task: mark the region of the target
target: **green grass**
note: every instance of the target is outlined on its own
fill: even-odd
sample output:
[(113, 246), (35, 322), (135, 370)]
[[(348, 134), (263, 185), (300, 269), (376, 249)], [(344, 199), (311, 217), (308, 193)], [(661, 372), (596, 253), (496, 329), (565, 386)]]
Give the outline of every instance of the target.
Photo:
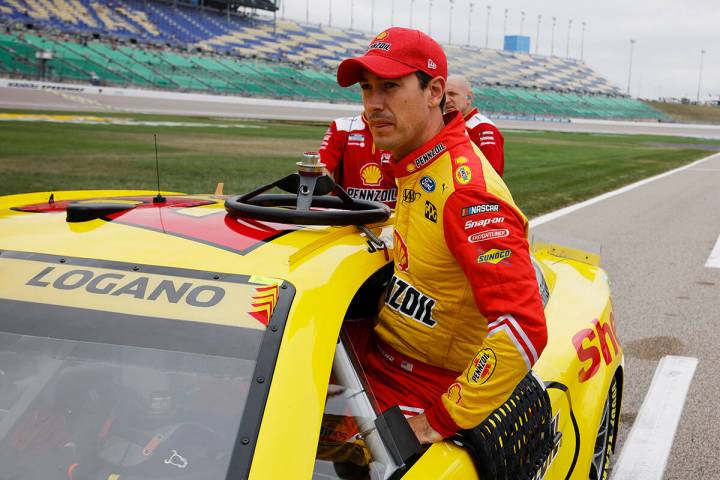
[(653, 101), (648, 101), (647, 104), (656, 109), (668, 115), (674, 120), (678, 122), (689, 123), (720, 124), (720, 107), (704, 105), (695, 105), (668, 103)]
[[(563, 207), (683, 165), (713, 153), (699, 148), (705, 145), (720, 145), (720, 142), (678, 137), (631, 135), (603, 135), (545, 132), (538, 134), (527, 132), (507, 132), (505, 136), (506, 142), (506, 167), (505, 180), (517, 203), (527, 215), (531, 217)], [(673, 146), (656, 146), (659, 144), (673, 144)]]
[[(225, 182), (225, 193), (241, 193), (291, 172), (304, 151), (317, 149), (325, 131), (326, 125), (192, 117), (103, 114), (88, 115), (129, 118), (137, 120), (206, 123), (217, 125), (205, 127), (86, 125), (35, 122), (0, 122), (0, 194), (58, 190), (122, 188), (152, 189), (156, 186), (153, 134), (157, 133), (158, 139), (162, 189), (192, 193), (213, 193), (218, 182)], [(719, 142), (673, 137), (604, 135), (510, 131), (506, 133), (506, 181), (520, 207), (530, 217), (562, 207), (679, 166), (709, 154), (704, 145), (720, 145)], [(262, 128), (222, 128), (218, 125), (238, 125)]]

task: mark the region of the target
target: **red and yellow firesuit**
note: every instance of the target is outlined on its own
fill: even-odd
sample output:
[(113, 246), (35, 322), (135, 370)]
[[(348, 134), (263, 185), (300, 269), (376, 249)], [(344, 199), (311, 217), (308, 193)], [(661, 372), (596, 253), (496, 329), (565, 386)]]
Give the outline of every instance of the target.
[[(517, 384), (537, 360), (547, 341), (544, 313), (527, 241), (528, 224), (502, 180), (477, 148), (468, 140), (462, 116), (457, 112), (445, 116), (446, 126), (439, 134), (395, 165), (395, 175), (400, 195), (396, 208), (394, 248), (395, 266), (375, 330), (378, 355), (369, 360), (368, 375), (371, 386), (379, 377), (381, 385), (375, 391), (382, 407), (389, 404), (385, 394), (394, 395), (407, 415), (425, 410), (430, 425), (444, 437), (479, 424), (508, 397)], [(371, 366), (381, 358), (385, 365)]]
[(498, 174), (503, 178), (505, 161), (504, 156), (504, 137), (494, 123), (488, 118), (479, 112), (477, 108), (473, 108), (464, 118), (467, 130), (471, 140), (477, 145)]
[(376, 201), (384, 203), (394, 209), (397, 196), (397, 190), (394, 180), (390, 152), (386, 152), (376, 147), (370, 130), (362, 116), (335, 119), (329, 126), (323, 139), (319, 152), (321, 160), (332, 174), (336, 182), (342, 186), (352, 198)]

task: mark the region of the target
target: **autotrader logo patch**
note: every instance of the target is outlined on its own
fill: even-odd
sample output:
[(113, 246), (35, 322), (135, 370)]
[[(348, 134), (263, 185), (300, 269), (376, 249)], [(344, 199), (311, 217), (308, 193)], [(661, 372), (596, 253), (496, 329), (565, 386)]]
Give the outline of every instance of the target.
[(501, 238), (506, 237), (510, 234), (508, 229), (493, 229), (477, 233), (468, 236), (468, 241), (471, 243), (476, 243), (485, 241), (497, 238)]

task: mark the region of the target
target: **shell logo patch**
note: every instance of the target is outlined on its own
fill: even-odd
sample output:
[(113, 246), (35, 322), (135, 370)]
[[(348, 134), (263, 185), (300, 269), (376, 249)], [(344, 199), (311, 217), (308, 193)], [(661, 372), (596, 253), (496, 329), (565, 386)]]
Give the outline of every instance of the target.
[(382, 32), (376, 36), (375, 40), (382, 40), (386, 39), (389, 35), (390, 34), (386, 31), (384, 31)]
[(471, 168), (465, 165), (462, 165), (456, 169), (455, 173), (455, 177), (458, 183), (463, 184), (467, 184), (471, 181), (472, 177)]
[(476, 260), (477, 263), (486, 263), (497, 264), (511, 256), (512, 250), (508, 249), (504, 250), (492, 249), (479, 255)]
[(497, 361), (494, 352), (488, 348), (480, 350), (473, 360), (471, 366), (468, 370), (467, 377), (467, 382), (481, 385), (487, 382), (492, 375), (495, 369)]
[(395, 259), (398, 270), (405, 272), (407, 272), (409, 267), (409, 258), (407, 248), (405, 243), (403, 239), (396, 229), (393, 234), (394, 240)]
[(459, 404), (462, 398), (462, 385), (458, 382), (451, 384), (447, 391), (446, 396), (449, 401), (455, 404)]
[(362, 168), (360, 173), (363, 183), (368, 186), (379, 186), (383, 178), (382, 171), (377, 165), (373, 164), (365, 164)]

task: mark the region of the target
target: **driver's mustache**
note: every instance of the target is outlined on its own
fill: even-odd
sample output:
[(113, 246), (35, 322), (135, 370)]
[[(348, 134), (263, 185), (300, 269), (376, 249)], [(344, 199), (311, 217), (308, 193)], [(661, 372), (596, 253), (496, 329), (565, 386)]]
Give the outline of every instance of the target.
[(377, 113), (375, 114), (371, 114), (367, 116), (368, 121), (392, 121), (392, 117), (382, 114)]

